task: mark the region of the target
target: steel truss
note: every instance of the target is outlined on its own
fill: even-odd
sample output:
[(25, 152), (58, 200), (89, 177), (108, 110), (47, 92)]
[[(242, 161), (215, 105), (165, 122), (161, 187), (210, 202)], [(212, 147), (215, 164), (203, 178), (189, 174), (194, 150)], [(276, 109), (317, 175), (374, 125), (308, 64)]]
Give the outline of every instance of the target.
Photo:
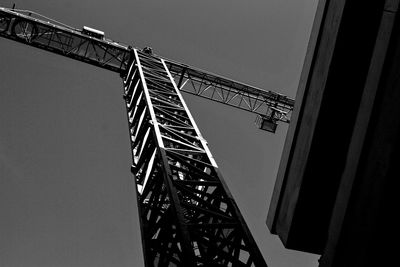
[(183, 99), (164, 60), (134, 49), (132, 52), (131, 63), (124, 79), (124, 89), (131, 139), (133, 161), (132, 170), (136, 183), (143, 244), (146, 266), (182, 266), (186, 267), (197, 266), (267, 266), (240, 212), (223, 180), (218, 168)]
[[(130, 59), (130, 47), (105, 38), (98, 38), (85, 34), (80, 30), (51, 20), (33, 12), (0, 8), (0, 36), (84, 62), (119, 73), (125, 73)], [(244, 110), (254, 113), (275, 124), (279, 121), (289, 123), (294, 104), (294, 100), (272, 91), (266, 91), (217, 75), (168, 59), (158, 56), (154, 56), (164, 60), (177, 85), (179, 90)]]
[(234, 107), (260, 115), (270, 117), (274, 120), (289, 123), (294, 104), (294, 100), (272, 91), (266, 91), (217, 75), (193, 67), (185, 66), (184, 64), (166, 60), (167, 65), (176, 82), (178, 89), (182, 91), (208, 99)]
[(48, 21), (44, 21), (34, 16), (36, 14), (29, 11), (23, 12), (18, 12), (0, 7), (0, 36), (19, 42), (43, 49), (97, 66), (103, 68), (117, 72), (125, 71), (128, 63), (130, 54), (128, 48), (113, 41), (105, 39), (99, 39), (83, 34), (78, 30), (71, 27), (56, 24)]

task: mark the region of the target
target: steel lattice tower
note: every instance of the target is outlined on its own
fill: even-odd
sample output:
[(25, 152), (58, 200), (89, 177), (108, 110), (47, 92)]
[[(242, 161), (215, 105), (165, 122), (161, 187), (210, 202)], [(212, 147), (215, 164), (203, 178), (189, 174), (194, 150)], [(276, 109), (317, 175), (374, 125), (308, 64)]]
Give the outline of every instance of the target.
[(207, 146), (206, 142), (201, 135), (163, 59), (133, 49), (132, 61), (124, 80), (126, 104), (127, 108), (133, 155), (132, 171), (136, 182), (144, 253), (147, 266), (267, 266), (230, 193)]

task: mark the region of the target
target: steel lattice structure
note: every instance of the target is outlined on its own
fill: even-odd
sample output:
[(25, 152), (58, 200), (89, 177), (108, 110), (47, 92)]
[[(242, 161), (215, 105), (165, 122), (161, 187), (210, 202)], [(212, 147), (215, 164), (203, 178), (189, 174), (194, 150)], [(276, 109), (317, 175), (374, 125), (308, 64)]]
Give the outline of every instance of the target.
[[(0, 36), (22, 43), (39, 48), (119, 73), (125, 73), (131, 56), (130, 52), (131, 46), (122, 44), (109, 39), (89, 36), (82, 31), (66, 25), (51, 20), (33, 12), (20, 10), (17, 11), (5, 8), (0, 8)], [(272, 91), (267, 91), (193, 67), (159, 56), (155, 56), (164, 60), (175, 80), (179, 90), (205, 98), (234, 107), (257, 114), (260, 119), (258, 126), (262, 129), (274, 132), (278, 121), (289, 123), (294, 104), (294, 100), (288, 97)], [(271, 124), (273, 128), (263, 127), (265, 123)]]
[(174, 62), (166, 59), (166, 63), (175, 80), (179, 90), (208, 99), (234, 107), (263, 116), (268, 115), (275, 111), (279, 111), (273, 115), (275, 120), (283, 122), (290, 122), (290, 117), (294, 104), (294, 100), (272, 91), (266, 91), (217, 75), (192, 67), (187, 66), (181, 63)]
[(164, 60), (136, 50), (132, 52), (134, 57), (124, 81), (133, 156), (132, 171), (135, 177), (138, 195), (138, 203), (141, 222), (145, 259), (147, 266), (266, 266), (262, 256), (255, 243), (231, 195), (222, 179), (220, 172), (181, 95)]
[(128, 63), (130, 54), (127, 47), (116, 42), (104, 39), (102, 40), (88, 36), (73, 28), (65, 25), (42, 20), (33, 16), (35, 13), (28, 11), (18, 12), (4, 8), (0, 8), (0, 36), (39, 48), (106, 69), (117, 72), (125, 71)]
[(30, 11), (0, 8), (0, 36), (119, 73), (124, 81), (124, 98), (126, 103), (131, 141), (133, 163), (131, 169), (135, 179), (138, 199), (138, 206), (146, 266), (249, 266), (262, 267), (266, 264), (248, 228), (221, 175), (204, 139), (201, 135), (180, 93), (182, 91), (258, 114), (261, 118), (260, 127), (274, 133), (277, 121), (289, 122), (294, 100), (277, 93), (263, 90), (238, 82), (152, 54), (149, 49), (141, 50), (104, 38), (100, 31), (87, 32), (56, 22)]

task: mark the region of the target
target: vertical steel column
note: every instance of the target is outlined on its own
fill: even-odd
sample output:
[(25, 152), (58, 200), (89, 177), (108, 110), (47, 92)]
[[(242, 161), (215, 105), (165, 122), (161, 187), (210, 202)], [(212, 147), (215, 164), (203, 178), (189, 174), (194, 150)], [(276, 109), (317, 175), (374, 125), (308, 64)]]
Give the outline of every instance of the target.
[(144, 254), (146, 266), (267, 266), (229, 191), (208, 148), (184, 102), (163, 59), (133, 49), (132, 62), (124, 79), (126, 101), (130, 131), (133, 160), (132, 170), (136, 184)]

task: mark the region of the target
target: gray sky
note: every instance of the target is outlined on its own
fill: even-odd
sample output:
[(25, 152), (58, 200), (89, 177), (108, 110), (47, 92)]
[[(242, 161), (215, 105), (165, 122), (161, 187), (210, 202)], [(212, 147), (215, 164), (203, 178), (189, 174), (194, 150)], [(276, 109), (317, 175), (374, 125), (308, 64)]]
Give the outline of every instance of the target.
[[(143, 266), (133, 180), (130, 171), (130, 158), (128, 130), (122, 95), (122, 82), (117, 74), (0, 38), (0, 267), (80, 267)], [(274, 90), (294, 98), (314, 15), (317, 0), (240, 0), (165, 1), (157, 0), (135, 1), (131, 0), (97, 1), (34, 0), (16, 1), (0, 0), (0, 6), (11, 6), (15, 1), (18, 8), (30, 9), (78, 28), (84, 25), (104, 31), (109, 38), (139, 47), (151, 46), (157, 54), (268, 90)], [(287, 129), (287, 125), (280, 125), (275, 135), (258, 130), (254, 125), (255, 115), (191, 96), (183, 95), (214, 156), (269, 266), (274, 267), (294, 267), (317, 266), (317, 256), (285, 249), (277, 237), (269, 233), (265, 221)]]

